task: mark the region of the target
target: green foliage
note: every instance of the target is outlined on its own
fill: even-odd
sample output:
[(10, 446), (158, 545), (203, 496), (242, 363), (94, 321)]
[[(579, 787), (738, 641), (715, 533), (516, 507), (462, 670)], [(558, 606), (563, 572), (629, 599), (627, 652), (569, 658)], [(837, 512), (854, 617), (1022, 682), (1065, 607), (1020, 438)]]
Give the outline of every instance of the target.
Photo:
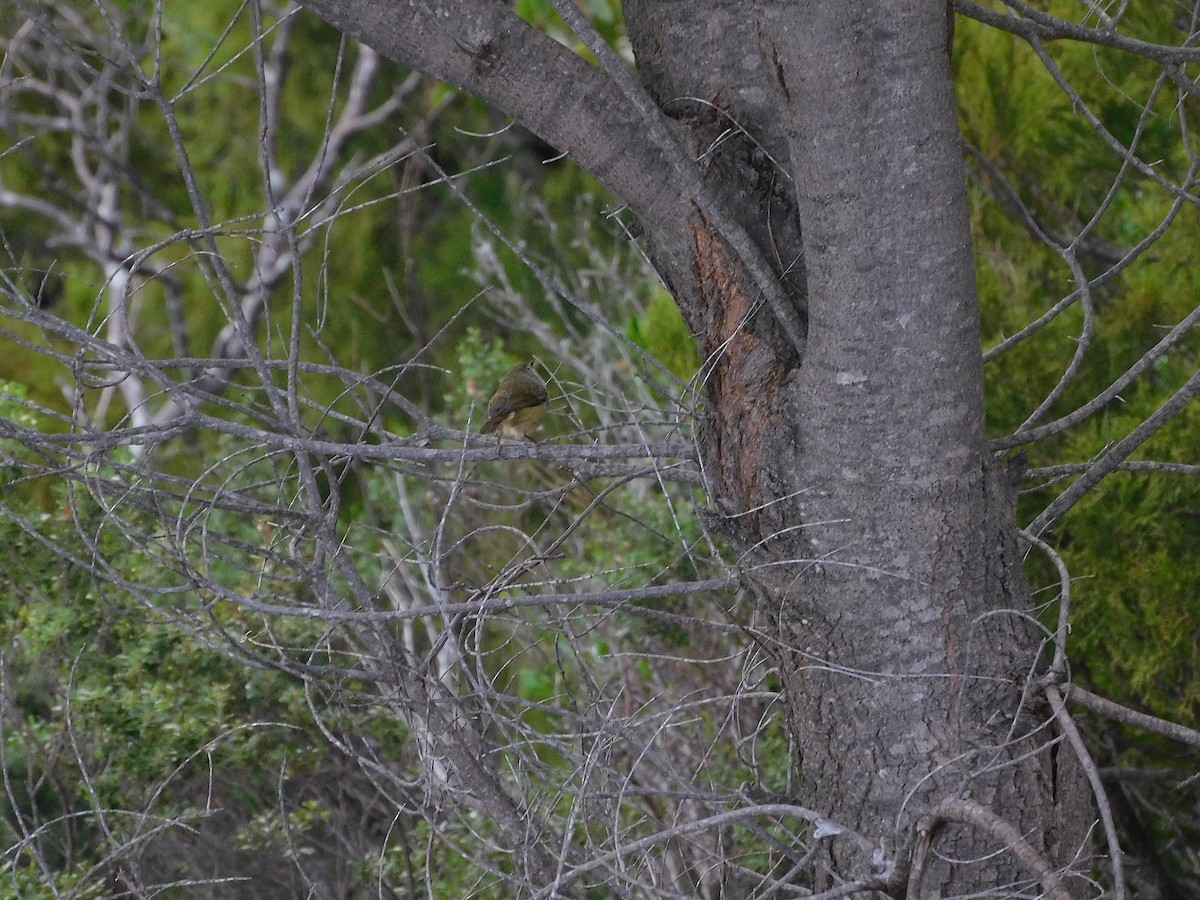
[[(204, 776), (216, 767), (225, 783), (257, 778), (287, 758), (296, 766), (306, 758), (285, 727), (265, 724), (264, 714), (302, 722), (304, 705), (300, 687), (277, 673), (245, 673), (210, 647), (164, 625), (162, 613), (132, 595), (107, 588), (76, 562), (97, 553), (123, 562), (122, 577), (149, 586), (163, 581), (153, 560), (95, 522), (81, 521), (90, 514), (76, 503), (53, 515), (27, 510), (27, 518), (0, 520), (0, 540), (7, 550), (0, 565), (0, 642), (9, 679), (10, 702), (21, 712), (24, 728), (7, 730), (3, 743), (9, 760), (22, 759), (30, 781), (55, 785), (54, 797), (25, 797), (21, 814), (27, 824), (54, 809), (83, 811), (84, 817), (50, 826), (30, 848), (65, 865), (58, 887), (63, 890), (104, 855), (107, 842), (134, 838), (139, 826), (136, 816), (106, 813), (104, 831), (93, 809), (144, 811), (163, 817), (179, 816), (204, 799)], [(7, 802), (1, 812), (10, 846), (22, 832)], [(45, 755), (41, 747), (70, 744), (72, 753)], [(101, 536), (94, 548), (86, 548), (79, 539), (84, 533)]]
[[(1182, 476), (1115, 474), (1055, 530), (1056, 542), (1074, 576), (1072, 649), (1077, 673), (1107, 696), (1144, 706), (1176, 720), (1196, 722), (1196, 649), (1200, 644), (1200, 626), (1192, 612), (1200, 571), (1192, 550), (1200, 536), (1195, 510), (1200, 507), (1200, 490)], [(1026, 43), (960, 18), (954, 57), (963, 133), (1007, 178), (1046, 227), (1053, 229), (1066, 215), (1085, 222), (1105, 199), (1122, 162), (1093, 132)], [(1200, 286), (1194, 261), (1199, 216), (1186, 206), (1146, 259), (1095, 290), (1095, 336), (1077, 376), (1039, 425), (1073, 410), (1117, 379), (1192, 308)], [(1179, 108), (1173, 91), (1154, 92), (1159, 68), (1148, 61), (1088, 45), (1062, 42), (1046, 47), (1081, 98), (1116, 139), (1130, 146), (1168, 177), (1179, 178), (1191, 161), (1179, 134)], [(1059, 255), (1031, 238), (1024, 225), (977, 187), (971, 196), (985, 345), (991, 347), (1043, 313), (1073, 288)], [(1078, 303), (1035, 336), (1005, 354), (987, 367), (988, 426), (993, 435), (1016, 429), (1058, 382), (1075, 352), (1084, 320)], [(1030, 448), (1030, 466), (1091, 459), (1157, 409), (1194, 372), (1200, 343), (1192, 339), (1162, 359), (1104, 409), (1063, 435)], [(1165, 219), (1173, 200), (1140, 174), (1128, 173), (1092, 234), (1119, 247), (1133, 247)], [(1189, 411), (1139, 453), (1140, 458), (1196, 462), (1185, 448), (1200, 446), (1200, 419)], [(1174, 29), (1169, 8), (1143, 5), (1123, 19), (1122, 32), (1162, 40)], [(1053, 568), (1035, 556), (1031, 572), (1036, 584), (1056, 584)], [(1046, 503), (1060, 484), (1025, 497), (1024, 515)], [(1083, 253), (1081, 259), (1089, 276), (1100, 274), (1102, 264)], [(1149, 116), (1142, 106), (1153, 95)]]
[[(563, 24), (550, 0), (516, 0), (513, 7), (515, 13), (537, 28), (548, 33), (561, 42), (590, 58), (590, 54), (579, 42), (574, 33)], [(615, 0), (586, 0), (582, 10), (600, 34), (611, 44), (624, 40), (623, 19), (619, 2)]]
[(534, 354), (517, 356), (505, 349), (503, 342), (498, 338), (485, 339), (479, 326), (472, 325), (467, 328), (465, 336), (458, 342), (456, 376), (451, 379), (451, 388), (443, 398), (451, 419), (465, 427), (469, 416), (475, 429), (486, 419), (487, 405), (503, 374), (518, 362), (532, 358)]
[(627, 334), (632, 341), (646, 350), (663, 364), (682, 381), (689, 382), (700, 368), (699, 350), (696, 341), (673, 299), (666, 291), (660, 287), (655, 289), (642, 314), (630, 319)]
[[(264, 623), (226, 604), (209, 607), (217, 631), (207, 636), (184, 627), (193, 599), (171, 564), (161, 565), (158, 539), (130, 541), (130, 534), (154, 535), (162, 523), (130, 508), (106, 512), (81, 482), (58, 481), (47, 495), (7, 491), (0, 530), (0, 656), (10, 717), (0, 738), (11, 790), (0, 802), (0, 833), (15, 850), (5, 862), (5, 885), (28, 886), (19, 896), (40, 896), (50, 887), (33, 858), (51, 867), (54, 889), (80, 896), (107, 896), (107, 870), (100, 862), (116, 848), (188, 842), (181, 827), (203, 834), (214, 817), (246, 818), (245, 832), (233, 835), (233, 844), (255, 852), (244, 861), (255, 872), (270, 855), (311, 854), (328, 839), (329, 799), (317, 793), (280, 812), (280, 779), (313, 784), (336, 756), (312, 722), (312, 708), (301, 683), (275, 670), (246, 669), (211, 640), (222, 632), (259, 639)], [(270, 579), (243, 554), (218, 554), (208, 571), (234, 592), (248, 597)], [(272, 624), (270, 635), (311, 658), (323, 630), (311, 622), (285, 620)], [(396, 750), (404, 746), (404, 730), (396, 721), (368, 709), (354, 716), (349, 729), (366, 728)], [(221, 533), (247, 544), (264, 539), (259, 522), (215, 515), (209, 520), (209, 541)], [(38, 426), (38, 416), (20, 403), (25, 388), (11, 383), (0, 386), (0, 414), (27, 427)], [(20, 444), (9, 440), (1, 449), (18, 473), (40, 462)], [(264, 816), (292, 830), (258, 843)], [(91, 484), (117, 478), (118, 469), (99, 463), (90, 470)], [(154, 841), (144, 835), (147, 814), (157, 823), (178, 822), (174, 828), (158, 827)], [(333, 709), (325, 726), (343, 727)]]
[[(43, 420), (30, 405), (28, 388), (24, 385), (16, 382), (0, 380), (0, 419), (6, 420), (10, 425), (20, 429), (37, 429)], [(26, 455), (24, 447), (19, 440), (12, 438), (0, 438), (0, 489), (21, 478), (24, 469), (18, 464)]]

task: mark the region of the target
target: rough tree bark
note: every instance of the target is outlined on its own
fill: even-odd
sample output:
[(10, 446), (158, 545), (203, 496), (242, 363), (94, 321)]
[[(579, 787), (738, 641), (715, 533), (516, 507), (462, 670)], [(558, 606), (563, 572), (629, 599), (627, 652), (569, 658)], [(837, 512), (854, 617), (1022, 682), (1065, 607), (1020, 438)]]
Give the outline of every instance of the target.
[[(787, 584), (775, 574), (770, 599), (782, 609), (780, 628), (792, 650), (794, 731), (803, 756), (805, 801), (876, 833), (901, 824), (946, 796), (970, 798), (1006, 817), (1062, 864), (1078, 850), (1078, 833), (1057, 833), (1058, 788), (1079, 785), (1058, 780), (1045, 732), (1027, 735), (1041, 719), (1036, 710), (1017, 715), (1039, 638), (1032, 623), (1020, 615), (1031, 606), (1012, 538), (1013, 516), (1004, 470), (987, 465), (978, 313), (964, 174), (947, 48), (945, 9), (935, 2), (864, 4), (768, 4), (762, 19), (762, 52), (784, 119), (804, 236), (810, 323), (807, 354), (787, 393), (788, 413), (799, 434), (781, 479), (798, 497), (789, 522), (803, 526), (791, 552), (801, 559)], [(962, 891), (1019, 880), (1003, 857), (928, 879)], [(963, 837), (950, 855), (965, 860), (988, 844)]]
[[(1003, 465), (991, 463), (984, 429), (983, 374), (965, 184), (948, 53), (946, 5), (940, 0), (855, 0), (846, 3), (628, 0), (624, 10), (642, 82), (657, 108), (652, 111), (610, 65), (595, 67), (527, 26), (500, 4), (486, 0), (380, 4), (362, 0), (304, 0), (304, 5), (386, 56), (475, 93), (575, 158), (626, 202), (645, 230), (650, 252), (706, 354), (707, 403), (697, 433), (712, 502), (711, 526), (737, 549), (761, 612), (775, 620), (793, 735), (804, 773), (796, 800), (880, 844), (894, 871), (876, 871), (851, 842), (832, 841), (833, 868), (847, 879), (889, 878), (896, 896), (1004, 896), (1039, 879), (986, 828), (962, 810), (983, 810), (1008, 823), (1052, 866), (1066, 871), (1081, 852), (1091, 817), (1080, 782), (1055, 751), (1047, 712), (1028, 696), (1041, 645), (1020, 567), (1012, 506), (1015, 480)], [(905, 885), (910, 848), (935, 834), (944, 855)], [(942, 827), (926, 815), (949, 802), (967, 824)], [(1064, 889), (1048, 874), (1040, 887), (1059, 897)]]

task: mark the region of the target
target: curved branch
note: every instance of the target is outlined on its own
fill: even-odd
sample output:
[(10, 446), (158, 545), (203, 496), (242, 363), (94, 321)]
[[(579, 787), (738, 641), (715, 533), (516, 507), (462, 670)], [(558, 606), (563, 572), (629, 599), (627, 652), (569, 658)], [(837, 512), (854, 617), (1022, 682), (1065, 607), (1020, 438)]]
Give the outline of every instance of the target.
[(639, 852), (693, 833), (704, 831), (753, 817), (773, 815), (797, 818), (812, 823), (820, 833), (848, 836), (868, 852), (873, 852), (878, 848), (855, 832), (831, 822), (818, 812), (793, 804), (765, 804), (763, 805), (734, 809), (703, 818), (685, 822), (677, 826), (628, 843), (606, 853), (593, 856), (583, 863), (572, 868), (533, 896), (534, 900), (542, 900), (558, 896), (558, 892), (590, 871), (618, 859), (625, 854)]
[(948, 798), (943, 800), (932, 810), (921, 817), (916, 823), (917, 841), (905, 896), (915, 898), (923, 895), (920, 891), (927, 859), (937, 832), (944, 823), (953, 822), (974, 827), (991, 837), (1010, 851), (1025, 868), (1039, 880), (1047, 896), (1055, 900), (1072, 900), (1059, 874), (1036, 848), (1028, 842), (1017, 828), (981, 805), (969, 800)]
[(1127, 37), (1109, 29), (1097, 29), (1071, 23), (1048, 14), (1016, 0), (1005, 0), (1006, 6), (1022, 15), (1006, 14), (988, 9), (968, 0), (954, 0), (955, 10), (967, 17), (1031, 41), (1073, 40), (1116, 49), (1161, 63), (1177, 65), (1200, 62), (1200, 48), (1172, 47)]
[(521, 20), (504, 4), (488, 0), (432, 0), (422, 3), (382, 4), (368, 0), (302, 0), (303, 5), (343, 32), (392, 59), (458, 87), (518, 120), (541, 138), (566, 153), (625, 201), (639, 218), (686, 220), (687, 193), (676, 178), (654, 178), (654, 173), (675, 173), (662, 151), (645, 133), (644, 123), (631, 114), (628, 101), (606, 73)]
[[(1061, 432), (1086, 419), (1117, 397), (1124, 388), (1145, 372), (1170, 349), (1183, 340), (1186, 334), (1200, 322), (1200, 306), (1198, 306), (1165, 335), (1160, 341), (1103, 391), (1070, 413), (1044, 425), (1031, 428), (991, 441), (992, 448), (996, 450), (1009, 449), (1034, 442)], [(1051, 312), (1058, 310), (1067, 301), (1061, 301)], [(1081, 295), (1077, 292), (1067, 299), (1076, 299)]]
[(1072, 683), (1066, 687), (1066, 699), (1096, 713), (1134, 727), (1162, 735), (1193, 747), (1200, 748), (1200, 731), (1154, 716), (1134, 710), (1093, 693)]
[[(1115, 467), (1114, 471), (1131, 472), (1143, 472), (1163, 474), (1176, 474), (1190, 476), (1200, 476), (1200, 465), (1142, 460), (1140, 461), (1126, 461)], [(1031, 479), (1058, 478), (1086, 473), (1094, 463), (1073, 463), (1031, 469), (1024, 473), (1023, 478)]]
[(1103, 478), (1115, 470), (1134, 452), (1180, 412), (1200, 391), (1200, 372), (1197, 372), (1161, 407), (1106, 453), (1078, 480), (1039, 514), (1027, 529), (1032, 534), (1039, 535), (1060, 518)]
[(1104, 827), (1112, 870), (1114, 900), (1124, 900), (1127, 896), (1124, 873), (1123, 857), (1109, 800), (1103, 786), (1100, 774), (1075, 725), (1063, 702), (1062, 694), (1054, 684), (1044, 684), (1044, 692), (1057, 720), (1080, 763), (1090, 784)]

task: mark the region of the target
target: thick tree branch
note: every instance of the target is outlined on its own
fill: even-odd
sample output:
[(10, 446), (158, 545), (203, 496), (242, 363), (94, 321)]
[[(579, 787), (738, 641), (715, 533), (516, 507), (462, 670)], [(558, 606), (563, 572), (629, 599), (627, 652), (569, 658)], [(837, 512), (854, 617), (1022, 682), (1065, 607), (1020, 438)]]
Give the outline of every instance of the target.
[(641, 219), (685, 221), (688, 198), (660, 148), (646, 136), (644, 124), (632, 113), (625, 96), (607, 74), (524, 22), (503, 4), (486, 0), (435, 0), (431, 2), (382, 4), (366, 0), (302, 0), (303, 5), (343, 32), (396, 61), (456, 86), (510, 115), (547, 142), (561, 150), (615, 192)]
[(740, 223), (727, 214), (723, 205), (701, 178), (694, 160), (685, 155), (680, 144), (668, 130), (662, 115), (647, 93), (634, 79), (612, 48), (608, 46), (577, 9), (574, 0), (552, 0), (559, 13), (599, 59), (603, 67), (644, 123), (653, 143), (660, 149), (700, 210), (712, 223), (718, 233), (729, 243), (767, 301), (777, 321), (799, 358), (803, 358), (805, 341), (804, 327), (792, 300), (788, 298), (779, 277), (772, 271), (763, 253)]

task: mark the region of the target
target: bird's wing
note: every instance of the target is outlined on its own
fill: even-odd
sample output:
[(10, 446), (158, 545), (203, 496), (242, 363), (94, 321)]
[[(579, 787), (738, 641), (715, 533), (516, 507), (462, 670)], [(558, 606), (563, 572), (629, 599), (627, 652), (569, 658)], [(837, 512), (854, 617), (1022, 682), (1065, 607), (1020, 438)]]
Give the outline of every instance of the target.
[(548, 396), (545, 391), (539, 391), (536, 395), (526, 392), (522, 397), (514, 399), (509, 392), (502, 392), (496, 395), (489, 404), (488, 411), (489, 420), (501, 418), (510, 413), (527, 408), (541, 405), (547, 402)]

